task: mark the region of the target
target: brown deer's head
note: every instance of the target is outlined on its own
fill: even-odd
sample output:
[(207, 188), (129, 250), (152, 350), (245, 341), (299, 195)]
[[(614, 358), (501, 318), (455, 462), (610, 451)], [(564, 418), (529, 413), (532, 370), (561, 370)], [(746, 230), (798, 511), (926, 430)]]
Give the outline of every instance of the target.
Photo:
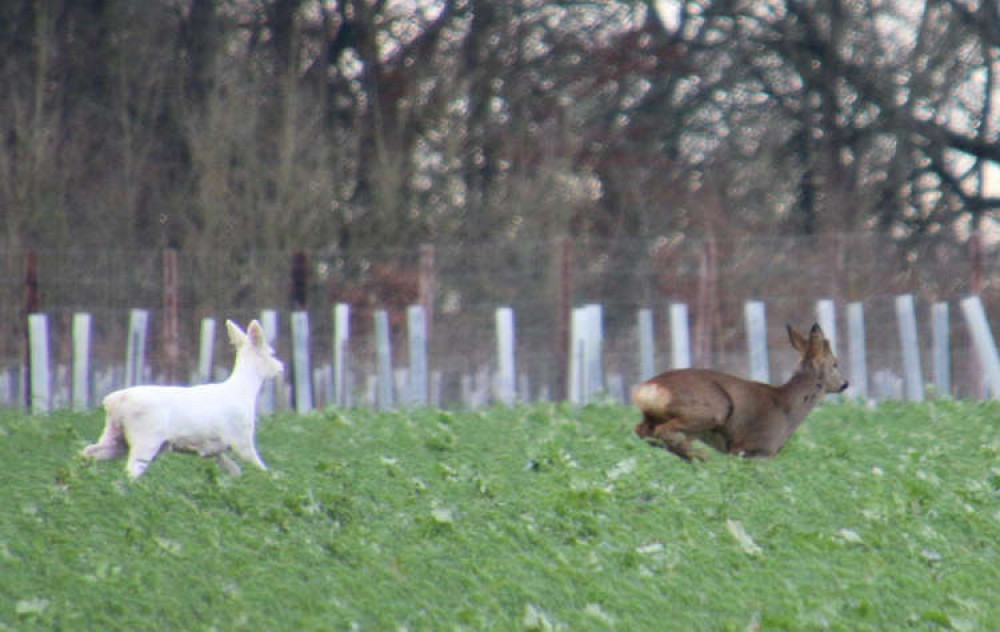
[(808, 338), (796, 331), (789, 325), (787, 329), (791, 344), (801, 355), (800, 370), (805, 370), (815, 375), (825, 391), (831, 393), (841, 393), (848, 387), (848, 383), (840, 374), (837, 357), (833, 354), (829, 343), (818, 324), (814, 324), (811, 329)]

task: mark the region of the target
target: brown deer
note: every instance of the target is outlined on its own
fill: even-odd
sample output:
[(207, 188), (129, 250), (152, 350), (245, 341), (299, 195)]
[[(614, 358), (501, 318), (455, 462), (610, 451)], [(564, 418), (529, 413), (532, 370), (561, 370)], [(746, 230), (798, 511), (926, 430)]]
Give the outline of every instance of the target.
[(685, 460), (706, 459), (706, 453), (692, 450), (691, 442), (696, 438), (723, 452), (750, 457), (771, 457), (778, 453), (804, 419), (826, 393), (843, 392), (849, 385), (839, 373), (837, 360), (819, 325), (814, 323), (808, 338), (788, 326), (788, 334), (792, 345), (801, 355), (801, 360), (791, 379), (782, 386), (753, 382), (712, 370), (690, 369), (667, 371), (637, 386), (633, 392), (633, 401), (644, 415), (634, 431), (641, 437), (662, 445)]

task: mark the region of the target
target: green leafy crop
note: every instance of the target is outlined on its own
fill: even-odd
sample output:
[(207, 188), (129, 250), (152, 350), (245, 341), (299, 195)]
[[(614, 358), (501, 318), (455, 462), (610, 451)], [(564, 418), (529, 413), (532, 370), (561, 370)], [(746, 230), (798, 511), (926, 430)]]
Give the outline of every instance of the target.
[(136, 484), (127, 483), (122, 462), (90, 462), (76, 455), (103, 425), (99, 414), (0, 415), (0, 630), (902, 630), (984, 630), (1000, 621), (1000, 406), (994, 403), (940, 401), (921, 405), (885, 404), (873, 409), (841, 403), (816, 410), (780, 455), (770, 460), (747, 460), (717, 454), (706, 463), (690, 465), (632, 435), (639, 414), (627, 407), (539, 405), (472, 412), (346, 410), (306, 416), (281, 415), (263, 420), (257, 441), (271, 472), (246, 468), (238, 479), (222, 474), (211, 460), (165, 453)]

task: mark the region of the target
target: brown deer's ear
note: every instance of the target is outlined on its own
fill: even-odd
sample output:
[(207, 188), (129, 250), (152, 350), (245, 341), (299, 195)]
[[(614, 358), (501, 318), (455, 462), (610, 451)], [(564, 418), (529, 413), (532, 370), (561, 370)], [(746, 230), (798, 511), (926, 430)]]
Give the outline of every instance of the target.
[(814, 323), (810, 331), (808, 344), (810, 353), (814, 355), (818, 355), (822, 354), (825, 348), (829, 348), (828, 343), (819, 324)]
[(804, 355), (808, 347), (808, 341), (804, 336), (792, 328), (790, 324), (786, 326), (791, 346)]

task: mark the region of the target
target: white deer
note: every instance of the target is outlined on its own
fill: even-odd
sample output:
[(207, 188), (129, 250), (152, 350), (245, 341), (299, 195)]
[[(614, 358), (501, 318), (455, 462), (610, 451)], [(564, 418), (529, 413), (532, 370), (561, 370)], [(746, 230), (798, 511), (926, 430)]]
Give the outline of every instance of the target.
[(230, 376), (224, 382), (187, 387), (143, 385), (115, 391), (105, 397), (106, 424), (98, 442), (85, 448), (81, 454), (101, 460), (116, 459), (128, 451), (126, 471), (133, 480), (141, 476), (163, 449), (197, 453), (203, 457), (215, 457), (219, 466), (233, 475), (240, 475), (240, 467), (226, 454), (230, 449), (238, 456), (264, 470), (268, 469), (258, 454), (255, 444), (256, 397), (264, 380), (279, 375), (284, 365), (274, 356), (258, 321), (252, 321), (245, 334), (233, 321), (226, 320), (229, 339), (236, 349), (235, 365)]

